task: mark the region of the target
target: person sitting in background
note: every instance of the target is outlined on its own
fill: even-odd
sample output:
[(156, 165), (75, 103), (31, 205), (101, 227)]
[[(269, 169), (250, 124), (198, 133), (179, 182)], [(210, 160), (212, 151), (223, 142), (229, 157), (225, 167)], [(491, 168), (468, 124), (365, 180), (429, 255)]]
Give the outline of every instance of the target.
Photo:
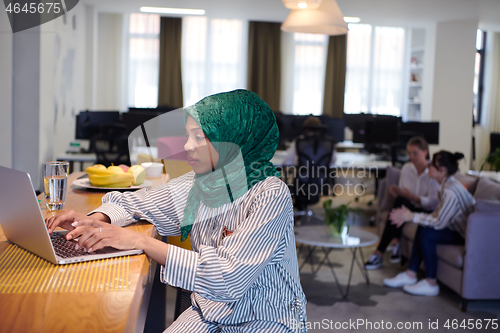
[[(321, 121), (318, 117), (310, 115), (304, 122), (302, 127), (303, 133), (300, 137), (315, 135), (324, 135), (327, 130), (327, 126), (323, 125)], [(286, 156), (284, 160), (283, 164), (287, 166), (297, 165), (298, 161), (296, 146), (297, 139), (294, 139), (286, 151)], [(335, 160), (335, 148), (331, 155), (330, 165), (334, 164)]]
[[(452, 176), (458, 169), (458, 161), (465, 156), (461, 153), (451, 153), (447, 151), (441, 151), (433, 155), (432, 162), (429, 167), (429, 176), (439, 182), (441, 186), (438, 196), (439, 202), (435, 211), (430, 214), (426, 213), (415, 213), (405, 207), (393, 210), (390, 215), (390, 221), (399, 228), (405, 222), (410, 221), (419, 225), (415, 235), (410, 262), (407, 270), (392, 278), (383, 280), (385, 285), (391, 287), (403, 287), (404, 291), (416, 295), (435, 296), (439, 294), (439, 287), (437, 283), (437, 257), (436, 248), (437, 244), (448, 244), (463, 245), (468, 217), (474, 210), (475, 200), (463, 185)], [(425, 266), (426, 278), (417, 283), (417, 272), (423, 259)]]
[[(399, 208), (404, 206), (413, 212), (432, 212), (436, 207), (438, 203), (437, 194), (439, 190), (439, 185), (437, 181), (429, 177), (428, 168), (428, 142), (422, 137), (417, 136), (410, 139), (407, 145), (407, 150), (410, 161), (403, 166), (400, 177), (398, 187), (392, 185), (389, 189), (390, 195), (396, 198), (392, 208)], [(390, 263), (398, 263), (401, 259), (401, 250), (399, 244), (402, 228), (398, 228), (387, 219), (381, 240), (375, 252), (365, 264), (365, 269), (376, 269), (382, 266), (383, 261), (382, 257), (388, 246), (392, 244)]]
[[(291, 165), (298, 166), (297, 141), (303, 138), (314, 136), (324, 137), (327, 130), (327, 126), (323, 125), (319, 118), (311, 115), (303, 122), (303, 134), (293, 140), (290, 146), (287, 150), (287, 154), (283, 165)], [(296, 190), (295, 197), (295, 208), (300, 212), (304, 212), (308, 204), (311, 203), (311, 193), (298, 190), (302, 187), (303, 181), (300, 177), (296, 177), (296, 181), (294, 190)], [(327, 182), (326, 178), (329, 176), (325, 174), (323, 180), (318, 184), (319, 188), (315, 192), (323, 193), (323, 183)], [(333, 148), (332, 154), (329, 163), (331, 166), (335, 161), (335, 149)], [(312, 202), (319, 200), (319, 196), (317, 196)]]

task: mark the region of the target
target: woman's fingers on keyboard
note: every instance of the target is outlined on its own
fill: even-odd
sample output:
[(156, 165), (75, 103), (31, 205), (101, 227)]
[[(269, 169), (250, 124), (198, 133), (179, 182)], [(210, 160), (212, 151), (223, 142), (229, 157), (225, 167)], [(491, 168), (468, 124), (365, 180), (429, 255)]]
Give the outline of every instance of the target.
[(77, 242), (75, 245), (76, 250), (85, 246), (85, 242), (93, 235), (93, 230), (91, 230), (96, 228), (84, 226), (80, 226), (71, 231), (67, 234), (66, 239), (70, 240), (73, 239)]
[(48, 230), (50, 234), (59, 226), (67, 230), (71, 230), (74, 228), (71, 224), (76, 221), (82, 219), (86, 218), (86, 215), (76, 212), (72, 210), (68, 210), (61, 213), (57, 215), (50, 217), (45, 220)]

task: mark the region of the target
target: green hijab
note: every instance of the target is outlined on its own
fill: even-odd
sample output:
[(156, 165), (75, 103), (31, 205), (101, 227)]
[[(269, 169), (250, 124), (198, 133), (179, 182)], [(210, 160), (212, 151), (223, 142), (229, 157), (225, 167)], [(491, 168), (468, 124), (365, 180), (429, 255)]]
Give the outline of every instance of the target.
[(192, 106), (184, 108), (184, 119), (189, 115), (193, 117), (219, 154), (219, 160), (213, 171), (203, 174), (196, 174), (193, 187), (189, 191), (181, 225), (181, 241), (185, 240), (189, 234), (196, 217), (200, 202), (211, 208), (218, 208), (225, 204), (232, 202), (242, 196), (259, 181), (271, 176), (279, 177), (279, 173), (270, 161), (276, 150), (279, 138), (279, 133), (274, 114), (267, 104), (255, 93), (245, 90), (237, 90), (208, 96)]

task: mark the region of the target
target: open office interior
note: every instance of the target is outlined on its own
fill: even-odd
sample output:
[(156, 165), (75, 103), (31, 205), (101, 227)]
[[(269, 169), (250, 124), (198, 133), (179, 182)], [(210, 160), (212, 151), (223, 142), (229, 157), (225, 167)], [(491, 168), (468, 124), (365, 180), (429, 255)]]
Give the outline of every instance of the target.
[[(90, 149), (89, 140), (101, 123), (123, 122), (129, 132), (140, 123), (146, 108), (161, 113), (167, 109), (191, 105), (210, 94), (237, 89), (249, 89), (250, 61), (249, 38), (252, 22), (270, 22), (282, 24), (290, 13), (281, 0), (81, 0), (71, 11), (49, 22), (21, 32), (13, 33), (6, 12), (0, 12), (0, 165), (29, 173), (35, 189), (43, 190), (41, 164), (67, 155), (72, 143), (80, 144), (79, 148)], [(325, 86), (330, 36), (284, 32), (279, 33), (280, 62), (275, 71), (279, 89), (274, 92), (272, 108), (282, 129), (279, 149), (284, 150), (301, 129), (291, 118), (305, 120), (309, 114), (319, 116), (337, 143), (366, 144), (370, 139), (386, 145), (395, 140), (395, 121), (381, 122), (370, 133), (366, 124), (358, 125), (361, 117), (377, 117), (381, 119), (397, 119), (397, 130), (424, 134), (430, 145), (430, 155), (440, 150), (463, 153), (465, 158), (458, 163), (462, 174), (479, 170), (492, 150), (491, 134), (500, 133), (500, 0), (336, 0), (345, 17), (360, 19), (348, 26), (343, 110), (340, 116), (325, 113)], [(365, 284), (365, 275), (354, 269), (349, 301), (340, 298), (330, 271), (326, 266), (311, 275), (307, 264), (299, 276), (308, 300), (308, 316), (311, 321), (324, 317), (340, 321), (363, 318), (374, 320), (383, 314), (392, 320), (418, 320), (426, 323), (431, 319), (498, 319), (500, 311), (499, 299), (473, 303), (467, 312), (460, 311), (460, 304), (466, 299), (452, 287), (446, 287), (440, 296), (435, 298), (418, 298), (383, 287), (382, 280), (401, 271), (401, 265), (388, 265), (386, 257), (383, 270), (370, 271), (370, 285)], [(162, 105), (160, 92), (160, 16), (182, 18), (182, 50), (179, 61), (182, 65), (182, 105)], [(374, 236), (378, 231), (370, 217), (378, 218), (377, 204), (371, 193), (353, 204), (369, 213), (363, 223)], [(204, 15), (146, 14), (139, 10), (143, 6), (204, 9)], [(347, 280), (352, 251), (335, 249), (336, 268), (342, 281)], [(489, 187), (499, 201), (497, 180), (488, 179)], [(174, 294), (167, 291), (168, 311), (173, 312)], [(350, 202), (354, 198), (337, 195), (335, 204)], [(471, 286), (490, 288), (480, 276)], [(476, 241), (488, 236), (489, 226), (481, 229)], [(103, 116), (94, 124), (87, 111)], [(481, 264), (491, 253), (481, 256), (473, 261)], [(476, 177), (474, 188), (480, 184), (488, 177)], [(462, 281), (461, 276), (452, 272), (453, 282)], [(497, 246), (495, 241), (490, 241), (481, 249)], [(365, 250), (366, 254), (375, 248), (372, 243)]]
[[(35, 184), (40, 184), (39, 168), (42, 161), (51, 160), (64, 153), (75, 138), (75, 117), (81, 110), (110, 110), (127, 111), (131, 106), (130, 45), (130, 14), (139, 12), (141, 5), (180, 7), (179, 1), (148, 1), (82, 0), (70, 13), (38, 27), (12, 35), (6, 13), (0, 15), (0, 94), (2, 119), (0, 134), (2, 145), (0, 164), (29, 172)], [(417, 118), (422, 121), (440, 122), (439, 145), (431, 147), (431, 152), (441, 149), (464, 152), (465, 158), (461, 170), (478, 169), (489, 150), (489, 133), (500, 131), (499, 70), (498, 58), (500, 43), (500, 2), (493, 0), (450, 0), (398, 1), (339, 0), (338, 4), (345, 16), (360, 17), (360, 22), (375, 31), (381, 27), (395, 27), (403, 29), (405, 67), (412, 51), (410, 36), (420, 34), (422, 39), (417, 46), (425, 50), (421, 61), (424, 67), (417, 102), (421, 103)], [(241, 25), (235, 75), (234, 88), (245, 88), (248, 24), (249, 20), (260, 21), (283, 22), (289, 11), (281, 1), (257, 0), (253, 1), (239, 0), (199, 1), (182, 1), (182, 7), (203, 8), (209, 21), (216, 19), (237, 20)], [(299, 107), (302, 93), (294, 88), (294, 34), (283, 32), (280, 107), (282, 113), (314, 113)], [(484, 81), (480, 122), (473, 127), (474, 87), (477, 29), (487, 32)], [(396, 112), (405, 119), (411, 106), (406, 105), (410, 88), (406, 86), (400, 90), (401, 96), (396, 96)], [(306, 96), (306, 105), (313, 105), (313, 96)], [(321, 112), (321, 97), (317, 109)], [(353, 110), (358, 106), (355, 100)]]

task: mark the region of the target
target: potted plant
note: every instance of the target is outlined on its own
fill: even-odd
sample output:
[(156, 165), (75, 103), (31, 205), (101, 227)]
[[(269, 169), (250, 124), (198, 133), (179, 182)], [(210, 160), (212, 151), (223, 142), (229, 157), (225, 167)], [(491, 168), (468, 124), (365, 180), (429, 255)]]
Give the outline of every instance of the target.
[(496, 148), (496, 150), (490, 154), (488, 156), (483, 163), (480, 169), (481, 172), (487, 163), (490, 165), (490, 171), (494, 171), (499, 172), (500, 170), (500, 148)]
[(340, 237), (346, 227), (348, 233), (348, 227), (350, 216), (350, 212), (359, 214), (363, 214), (361, 210), (355, 208), (349, 207), (352, 201), (346, 204), (342, 204), (334, 208), (331, 207), (332, 200), (327, 200), (323, 203), (323, 207), (325, 211), (325, 217), (323, 221), (324, 224), (328, 225), (331, 235), (335, 237)]

